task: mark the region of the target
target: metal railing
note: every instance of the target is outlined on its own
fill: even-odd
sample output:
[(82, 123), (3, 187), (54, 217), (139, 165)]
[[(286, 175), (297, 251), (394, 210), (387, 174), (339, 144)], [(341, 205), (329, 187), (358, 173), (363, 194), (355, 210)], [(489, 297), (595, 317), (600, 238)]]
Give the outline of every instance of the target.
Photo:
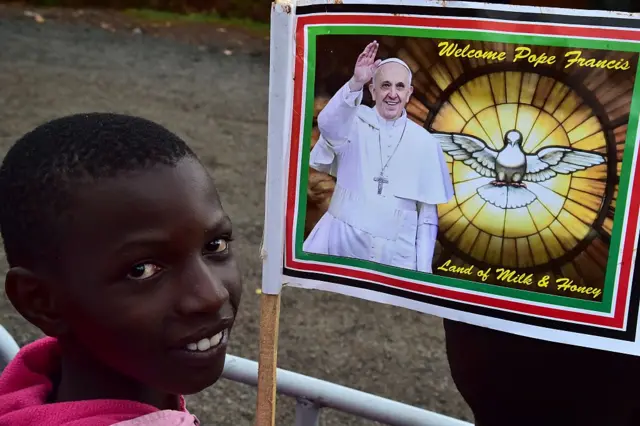
[[(405, 426), (473, 426), (466, 422), (391, 400), (282, 369), (277, 369), (277, 392), (296, 399), (296, 409), (295, 426), (318, 426), (321, 409), (326, 408), (333, 409), (371, 420), (390, 425)], [(258, 362), (227, 354), (223, 375), (225, 379), (256, 387), (258, 379)], [(17, 354), (19, 347), (11, 335), (0, 324), (0, 370)]]
[(4, 327), (0, 324), (0, 372), (4, 369), (11, 359), (13, 359), (19, 350), (19, 346), (15, 340)]

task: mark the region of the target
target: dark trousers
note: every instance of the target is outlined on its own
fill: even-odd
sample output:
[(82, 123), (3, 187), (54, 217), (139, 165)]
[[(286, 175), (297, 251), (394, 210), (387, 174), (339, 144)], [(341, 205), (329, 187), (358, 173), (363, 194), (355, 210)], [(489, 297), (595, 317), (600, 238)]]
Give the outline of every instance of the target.
[(590, 3), (591, 9), (600, 10), (608, 10), (626, 12), (640, 12), (640, 1), (636, 0), (591, 0)]
[(531, 339), (451, 321), (444, 320), (448, 359), (455, 384), (473, 412), (477, 426), (635, 426), (640, 424), (640, 357), (630, 356)]

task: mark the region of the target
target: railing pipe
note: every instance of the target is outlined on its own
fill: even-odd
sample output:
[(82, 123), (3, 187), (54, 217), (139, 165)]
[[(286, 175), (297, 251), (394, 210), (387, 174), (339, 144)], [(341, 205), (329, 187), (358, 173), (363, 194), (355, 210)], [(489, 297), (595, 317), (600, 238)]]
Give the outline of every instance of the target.
[(4, 327), (0, 325), (0, 372), (4, 369), (9, 362), (15, 357), (19, 350), (19, 346), (15, 340)]
[[(319, 406), (334, 409), (371, 420), (394, 426), (473, 426), (469, 423), (412, 406), (349, 388), (282, 369), (277, 369), (277, 392), (297, 399), (301, 397)], [(231, 355), (227, 355), (223, 376), (228, 379), (253, 386), (257, 386), (258, 363)]]

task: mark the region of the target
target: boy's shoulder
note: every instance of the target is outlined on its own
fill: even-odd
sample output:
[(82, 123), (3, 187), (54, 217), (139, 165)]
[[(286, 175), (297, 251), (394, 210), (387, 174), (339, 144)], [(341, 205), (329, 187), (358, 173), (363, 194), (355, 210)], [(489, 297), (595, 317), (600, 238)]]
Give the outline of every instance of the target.
[(115, 424), (112, 426), (145, 426), (149, 425), (162, 426), (199, 426), (200, 424), (196, 416), (184, 411), (166, 410), (151, 413), (134, 419), (121, 422)]
[(162, 411), (149, 405), (133, 401), (115, 400), (95, 400), (55, 403), (49, 403), (49, 394), (52, 388), (51, 375), (60, 365), (60, 349), (56, 339), (47, 337), (24, 346), (0, 375), (0, 426), (13, 426), (39, 424), (46, 420), (47, 424), (75, 426), (88, 425), (95, 426), (116, 424), (122, 426), (146, 425), (199, 426), (198, 419), (187, 411), (182, 396), (180, 400), (183, 411), (166, 410)]

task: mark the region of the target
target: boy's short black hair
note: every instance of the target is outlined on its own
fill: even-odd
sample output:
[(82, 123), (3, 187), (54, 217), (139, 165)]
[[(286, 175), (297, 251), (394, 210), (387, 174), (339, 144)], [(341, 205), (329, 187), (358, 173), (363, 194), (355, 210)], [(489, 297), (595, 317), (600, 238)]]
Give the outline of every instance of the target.
[(183, 158), (195, 155), (184, 141), (161, 125), (142, 118), (110, 113), (89, 113), (68, 116), (50, 121), (34, 129), (18, 140), (8, 152), (0, 168), (0, 231), (9, 265), (36, 268), (44, 266), (55, 268), (56, 249), (64, 236), (65, 224), (74, 217), (68, 208), (74, 189), (99, 179), (112, 177), (121, 173), (145, 169), (158, 165), (174, 166)]

